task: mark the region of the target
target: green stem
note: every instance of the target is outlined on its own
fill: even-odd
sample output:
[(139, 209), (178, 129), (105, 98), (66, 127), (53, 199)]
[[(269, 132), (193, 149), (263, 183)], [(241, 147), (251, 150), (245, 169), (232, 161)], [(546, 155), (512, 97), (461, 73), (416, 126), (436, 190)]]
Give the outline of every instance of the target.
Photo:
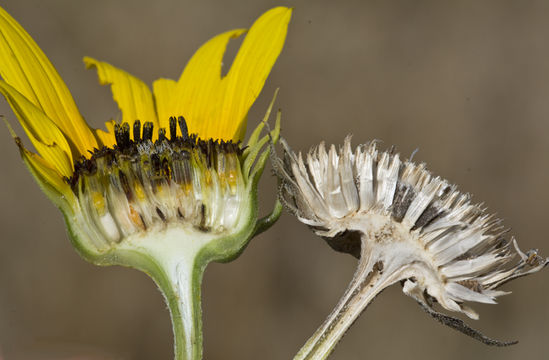
[(170, 312), (174, 337), (174, 360), (202, 360), (202, 321), (201, 298), (201, 286), (205, 265), (199, 260), (199, 254), (208, 239), (190, 238), (177, 229), (169, 229), (160, 233), (152, 235), (147, 239), (140, 238), (134, 242), (127, 241), (121, 245), (117, 252), (121, 264), (130, 264), (148, 274), (155, 282), (164, 296)]
[(201, 299), (201, 286), (203, 274), (202, 269), (198, 268), (194, 268), (188, 264), (179, 263), (172, 275), (168, 275), (162, 285), (158, 282), (159, 287), (165, 297), (170, 313), (172, 323), (174, 338), (174, 356), (175, 360), (198, 360), (202, 359), (202, 322)]

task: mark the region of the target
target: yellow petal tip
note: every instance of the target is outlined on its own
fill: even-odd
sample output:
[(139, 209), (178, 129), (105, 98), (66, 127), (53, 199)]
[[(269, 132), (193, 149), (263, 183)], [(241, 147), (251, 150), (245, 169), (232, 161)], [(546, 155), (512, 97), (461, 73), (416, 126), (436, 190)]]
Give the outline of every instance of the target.
[(88, 56), (84, 56), (82, 60), (83, 60), (84, 64), (86, 69), (89, 69), (95, 66), (98, 61), (98, 60), (95, 59)]

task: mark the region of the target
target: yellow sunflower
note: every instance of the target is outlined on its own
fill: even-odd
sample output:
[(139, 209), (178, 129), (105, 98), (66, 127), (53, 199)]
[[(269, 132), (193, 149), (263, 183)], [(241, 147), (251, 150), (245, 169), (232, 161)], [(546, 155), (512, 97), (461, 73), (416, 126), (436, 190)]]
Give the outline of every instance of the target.
[[(278, 140), (280, 113), (270, 134), (259, 137), (273, 105), (268, 108), (265, 118), (251, 135), (245, 147), (241, 145), (246, 129), (248, 111), (261, 91), (268, 75), (283, 47), (292, 10), (277, 6), (258, 18), (250, 29), (231, 30), (216, 36), (204, 44), (189, 61), (178, 80), (157, 79), (151, 89), (138, 78), (107, 63), (85, 57), (86, 67), (96, 69), (101, 84), (109, 84), (122, 114), (121, 123), (106, 122), (107, 131), (92, 128), (85, 122), (64, 82), (48, 59), (29, 35), (7, 12), (0, 8), (0, 91), (9, 103), (37, 152), (28, 151), (7, 124), (20, 150), (22, 158), (44, 192), (64, 214), (70, 237), (78, 252), (87, 260), (100, 265), (117, 264), (136, 268), (149, 274), (159, 286), (165, 296), (171, 312), (175, 338), (175, 355), (177, 359), (199, 359), (202, 355), (200, 289), (204, 268), (210, 261), (228, 261), (239, 255), (251, 237), (271, 226), (281, 213), (278, 202), (270, 216), (258, 219), (257, 184), (269, 155), (268, 140)], [(228, 72), (222, 76), (222, 59), (229, 41), (245, 34), (245, 38)]]

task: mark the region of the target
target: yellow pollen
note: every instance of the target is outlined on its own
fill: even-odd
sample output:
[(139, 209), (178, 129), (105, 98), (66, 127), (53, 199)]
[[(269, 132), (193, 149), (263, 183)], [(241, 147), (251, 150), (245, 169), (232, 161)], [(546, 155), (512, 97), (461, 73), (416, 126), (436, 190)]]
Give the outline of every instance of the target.
[(105, 213), (105, 200), (103, 195), (99, 192), (93, 192), (92, 197), (92, 201), (93, 205), (100, 215), (104, 215)]
[(192, 187), (191, 183), (185, 183), (181, 185), (181, 189), (183, 190), (186, 195), (187, 195), (191, 192), (192, 188)]
[(141, 201), (145, 200), (146, 197), (145, 194), (144, 190), (142, 186), (136, 183), (135, 183), (134, 187), (134, 191), (137, 198)]
[(130, 210), (130, 220), (131, 220), (133, 224), (137, 226), (143, 230), (145, 230), (145, 226), (139, 214), (134, 208), (132, 205), (129, 206)]
[(157, 184), (159, 185), (156, 185), (156, 193), (161, 195), (163, 193), (164, 189), (162, 185), (161, 184)]
[(228, 183), (230, 187), (232, 193), (236, 192), (237, 180), (237, 172), (233, 170), (232, 170), (228, 172)]
[(206, 172), (205, 170), (205, 184), (209, 186), (211, 186), (212, 182), (212, 178), (211, 173), (208, 169)]

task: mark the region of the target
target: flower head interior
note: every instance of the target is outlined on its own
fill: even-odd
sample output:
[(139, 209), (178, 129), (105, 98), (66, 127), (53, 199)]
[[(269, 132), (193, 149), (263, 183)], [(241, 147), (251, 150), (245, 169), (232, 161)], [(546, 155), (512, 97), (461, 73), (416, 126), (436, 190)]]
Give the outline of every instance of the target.
[(548, 264), (548, 259), (543, 259), (532, 250), (524, 254), (518, 247), (514, 239), (508, 240), (500, 220), (489, 214), (479, 205), (472, 204), (468, 195), (460, 192), (445, 180), (435, 176), (425, 169), (425, 165), (401, 160), (398, 154), (378, 150), (374, 142), (359, 146), (353, 151), (348, 137), (340, 149), (332, 145), (328, 150), (323, 143), (304, 156), (293, 152), (285, 142), (283, 159), (275, 158), (275, 166), (281, 182), (280, 197), (291, 212), (336, 250), (352, 254), (359, 259), (358, 269), (347, 291), (330, 317), (301, 351), (301, 358), (317, 359), (319, 355), (329, 353), (344, 332), (377, 294), (392, 283), (401, 282), (405, 293), (419, 302), (426, 311), (438, 320), (488, 344), (499, 345), (509, 344), (489, 339), (467, 326), (461, 321), (436, 312), (433, 307), (437, 303), (447, 310), (461, 312), (474, 319), (479, 315), (466, 304), (472, 302), (494, 304), (496, 297), (507, 293), (497, 288), (508, 281), (540, 270)]
[[(0, 8), (0, 92), (8, 101), (37, 153), (27, 150), (11, 129), (24, 161), (42, 189), (64, 214), (73, 243), (81, 255), (91, 262), (104, 265), (119, 264), (137, 268), (152, 276), (167, 298), (174, 324), (177, 358), (197, 358), (201, 357), (200, 288), (202, 272), (209, 261), (229, 261), (241, 252), (251, 237), (271, 225), (280, 215), (280, 205), (267, 217), (259, 220), (257, 208), (257, 184), (270, 150), (266, 145), (269, 139), (278, 139), (280, 112), (273, 132), (259, 137), (273, 105), (268, 110), (264, 120), (251, 135), (246, 147), (242, 146), (249, 110), (259, 94), (283, 46), (292, 10), (283, 6), (268, 11), (258, 18), (250, 29), (235, 29), (213, 37), (194, 54), (177, 80), (159, 79), (152, 84), (152, 90), (138, 78), (105, 62), (85, 57), (86, 67), (96, 69), (101, 84), (109, 84), (122, 115), (121, 123), (106, 122), (107, 131), (90, 128), (81, 115), (67, 87), (53, 66), (31, 37), (6, 11)], [(229, 40), (246, 35), (228, 71), (222, 76), (222, 61)]]
[[(260, 92), (271, 69), (282, 48), (291, 11), (280, 6), (263, 14), (250, 29), (231, 30), (212, 38), (199, 49), (188, 63), (178, 80), (159, 79), (154, 82), (152, 92), (141, 80), (107, 63), (85, 57), (86, 67), (96, 69), (101, 83), (111, 85), (113, 96), (123, 114), (121, 124), (110, 121), (106, 123), (107, 131), (90, 128), (80, 114), (70, 93), (54, 67), (29, 35), (7, 12), (0, 8), (0, 91), (9, 102), (38, 154), (32, 153), (21, 146), (22, 156), (43, 187), (56, 193), (54, 201), (72, 213), (81, 215), (86, 227), (95, 235), (90, 237), (99, 251), (108, 249), (109, 244), (162, 223), (179, 222), (191, 225), (201, 231), (224, 231), (235, 225), (240, 215), (240, 206), (248, 174), (242, 174), (243, 153), (241, 143), (246, 129), (247, 113)], [(245, 38), (229, 70), (222, 77), (222, 60), (228, 41), (244, 34)]]

